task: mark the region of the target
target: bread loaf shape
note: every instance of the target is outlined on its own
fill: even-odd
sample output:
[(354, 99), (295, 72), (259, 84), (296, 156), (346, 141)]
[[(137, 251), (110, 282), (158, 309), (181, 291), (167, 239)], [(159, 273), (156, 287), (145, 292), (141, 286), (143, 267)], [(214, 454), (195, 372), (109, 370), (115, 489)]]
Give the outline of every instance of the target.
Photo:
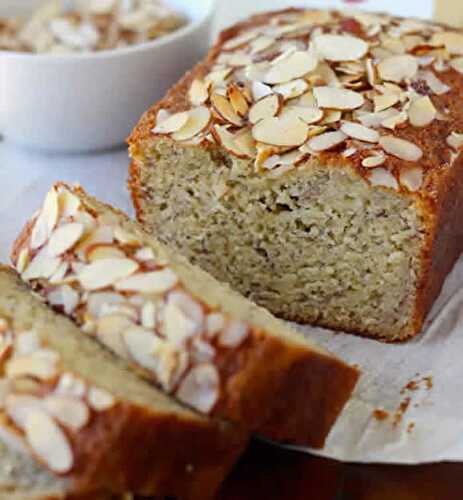
[(458, 219), (463, 207), (463, 114), (460, 107), (463, 84), (463, 32), (441, 25), (380, 14), (293, 9), (259, 15), (224, 32), (205, 60), (179, 82), (164, 99), (145, 114), (129, 139), (131, 157), (130, 186), (139, 221), (163, 242), (178, 250), (193, 262), (280, 317), (392, 341), (406, 339), (417, 334), (463, 246), (463, 229)]
[(221, 482), (246, 444), (247, 434), (239, 428), (203, 417), (179, 405), (152, 386), (132, 374), (123, 363), (92, 339), (83, 335), (72, 322), (51, 310), (29, 291), (13, 270), (2, 267), (0, 271), (0, 326), (1, 362), (0, 449), (0, 493), (31, 496), (61, 498), (71, 495), (82, 499), (84, 494), (103, 490), (118, 493), (131, 491), (144, 495), (174, 496), (183, 499), (213, 498)]
[(47, 302), (70, 317), (86, 332), (133, 365), (140, 373), (160, 386), (165, 391), (203, 414), (225, 418), (273, 440), (322, 447), (328, 433), (350, 396), (358, 378), (358, 370), (349, 366), (312, 343), (264, 310), (257, 307), (159, 243), (124, 214), (88, 196), (80, 189), (58, 184), (49, 192), (39, 213), (24, 230), (14, 246), (13, 261), (22, 278), (44, 297)]

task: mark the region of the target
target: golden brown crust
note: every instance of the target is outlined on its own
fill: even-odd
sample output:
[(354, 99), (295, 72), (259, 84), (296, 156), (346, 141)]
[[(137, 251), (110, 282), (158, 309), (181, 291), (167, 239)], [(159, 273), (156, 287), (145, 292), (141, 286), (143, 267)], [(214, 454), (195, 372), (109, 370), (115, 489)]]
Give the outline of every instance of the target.
[[(70, 473), (65, 475), (72, 485), (72, 492), (79, 494), (97, 490), (106, 490), (118, 493), (132, 491), (142, 495), (167, 495), (188, 499), (212, 498), (229, 471), (247, 444), (248, 434), (242, 429), (223, 422), (205, 418), (183, 410), (177, 414), (174, 409), (161, 407), (157, 410), (128, 401), (119, 401), (113, 408), (95, 415), (87, 426), (79, 431), (68, 435), (74, 455), (74, 464)], [(21, 283), (15, 272), (2, 266), (0, 272), (12, 293), (29, 294), (27, 287)], [(58, 317), (64, 330), (75, 327), (64, 318)], [(36, 307), (43, 308), (43, 315), (53, 314), (38, 301)], [(16, 311), (10, 311), (13, 319)]]
[[(218, 350), (217, 365), (223, 385), (222, 396), (213, 412), (214, 416), (233, 421), (270, 439), (319, 448), (323, 446), (329, 432), (350, 396), (359, 377), (359, 371), (327, 353), (313, 349), (297, 340), (298, 335), (294, 334), (294, 342), (284, 340), (261, 329), (254, 329), (246, 342), (236, 349)], [(29, 239), (33, 223), (29, 223), (13, 245), (12, 260), (16, 262), (19, 252)], [(121, 212), (90, 198), (80, 189), (75, 189), (76, 193), (83, 199), (91, 200), (92, 207), (99, 206), (115, 212), (128, 223), (128, 217)], [(219, 285), (208, 278), (219, 294)], [(280, 328), (288, 330), (282, 323)]]

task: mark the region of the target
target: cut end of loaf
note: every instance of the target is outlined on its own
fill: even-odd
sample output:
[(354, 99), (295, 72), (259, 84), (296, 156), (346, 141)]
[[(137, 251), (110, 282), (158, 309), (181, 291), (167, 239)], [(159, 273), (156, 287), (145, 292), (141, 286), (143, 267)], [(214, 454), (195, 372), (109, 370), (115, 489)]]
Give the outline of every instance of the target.
[(131, 168), (130, 185), (139, 219), (164, 242), (176, 248), (189, 259), (278, 316), (288, 320), (345, 330), (390, 341), (406, 339), (419, 331), (422, 320), (416, 313), (416, 291), (420, 276), (420, 260), (425, 238), (425, 231), (417, 197), (385, 188), (372, 188), (357, 172), (335, 162), (327, 164), (317, 159), (310, 160), (280, 178), (256, 173), (251, 162), (223, 152), (196, 147), (183, 147), (167, 139), (156, 138), (144, 149), (144, 160), (137, 158)]

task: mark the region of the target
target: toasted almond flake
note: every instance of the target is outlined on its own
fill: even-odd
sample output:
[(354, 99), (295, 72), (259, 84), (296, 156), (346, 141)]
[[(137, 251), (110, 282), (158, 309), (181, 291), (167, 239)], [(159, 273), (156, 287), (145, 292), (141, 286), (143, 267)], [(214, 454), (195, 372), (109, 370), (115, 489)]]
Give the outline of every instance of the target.
[(126, 254), (121, 250), (115, 246), (110, 244), (96, 244), (89, 246), (86, 250), (85, 255), (87, 262), (94, 262), (98, 260), (106, 259), (111, 258), (125, 258)]
[(136, 251), (135, 256), (136, 259), (142, 262), (150, 261), (155, 259), (155, 255), (153, 249), (149, 247), (145, 247)]
[(222, 67), (222, 68), (214, 70), (205, 77), (205, 83), (208, 84), (216, 85), (223, 84), (229, 77), (232, 73), (233, 72), (233, 68), (226, 68)]
[(211, 102), (214, 109), (220, 116), (224, 120), (229, 123), (236, 126), (240, 126), (244, 123), (241, 118), (235, 111), (230, 101), (225, 97), (221, 95), (216, 93), (211, 96)]
[(96, 336), (100, 342), (112, 351), (124, 359), (127, 359), (127, 350), (122, 338), (122, 334), (127, 330), (135, 326), (134, 320), (122, 314), (115, 313), (113, 314), (105, 315), (100, 318), (97, 324)]
[(463, 134), (455, 132), (453, 132), (448, 136), (447, 140), (447, 144), (451, 147), (456, 150), (459, 150), (463, 145)]
[(313, 90), (314, 96), (317, 102), (318, 107), (339, 110), (353, 110), (362, 106), (365, 102), (363, 95), (357, 92), (345, 89), (326, 87), (315, 87)]
[(57, 374), (56, 365), (52, 360), (32, 355), (29, 356), (17, 357), (8, 361), (5, 368), (6, 374), (8, 378), (31, 377), (46, 381), (54, 378)]
[(458, 72), (463, 74), (463, 57), (459, 57), (452, 60), (450, 64), (452, 68)]
[(84, 226), (79, 223), (70, 223), (58, 227), (52, 234), (49, 241), (48, 250), (50, 257), (56, 257), (62, 255), (73, 247), (79, 240), (83, 234), (84, 230)]
[(143, 327), (149, 329), (153, 329), (156, 327), (157, 315), (157, 309), (155, 303), (151, 301), (147, 301), (142, 305), (141, 316), (141, 322)]
[(15, 424), (15, 425), (21, 429), (25, 428), (27, 418), (31, 413), (42, 409), (43, 403), (41, 399), (37, 397), (29, 395), (11, 394), (10, 392), (5, 399), (5, 409), (7, 414)]
[(420, 74), (420, 78), (422, 78), (427, 84), (434, 94), (438, 95), (442, 95), (447, 93), (452, 89), (448, 85), (444, 84), (432, 71), (428, 70), (429, 71), (424, 71)]
[(58, 198), (59, 212), (63, 218), (72, 217), (76, 215), (79, 209), (81, 204), (80, 199), (67, 189), (61, 187), (58, 191)]
[(363, 125), (368, 127), (375, 128), (380, 127), (383, 121), (386, 119), (399, 114), (399, 111), (394, 108), (388, 108), (390, 109), (376, 113), (362, 112), (362, 111), (354, 114), (355, 119), (362, 123)]
[(44, 245), (48, 239), (49, 234), (48, 231), (48, 227), (46, 219), (41, 213), (37, 219), (34, 225), (32, 230), (30, 242), (31, 250), (37, 249)]
[(63, 373), (60, 378), (54, 392), (57, 394), (66, 395), (77, 398), (83, 398), (85, 394), (86, 390), (86, 386), (84, 382), (73, 374), (71, 373)]
[(184, 126), (178, 131), (173, 134), (172, 137), (175, 141), (184, 141), (190, 139), (194, 137), (205, 130), (208, 126), (210, 122), (212, 116), (210, 110), (204, 106), (200, 106), (190, 111), (189, 114), (188, 120)]
[(178, 131), (182, 129), (186, 124), (189, 118), (188, 112), (181, 112), (172, 115), (160, 123), (156, 124), (158, 125), (152, 129), (152, 132), (156, 134), (170, 134)]
[(59, 284), (63, 282), (64, 282), (65, 278), (66, 275), (69, 270), (70, 267), (68, 262), (67, 261), (63, 261), (49, 279), (50, 284)]
[(87, 299), (87, 312), (94, 318), (100, 318), (108, 305), (116, 305), (125, 303), (125, 298), (121, 295), (117, 293), (111, 292), (96, 292), (89, 295)]
[(25, 247), (20, 250), (15, 266), (16, 270), (21, 274), (23, 273), (29, 264), (30, 260), (30, 256), (28, 248)]
[(258, 54), (270, 48), (275, 42), (276, 41), (274, 37), (270, 36), (262, 35), (252, 41), (250, 45), (250, 53), (253, 55)]
[(445, 31), (443, 32), (439, 32), (434, 34), (431, 40), (431, 44), (437, 47), (442, 46), (446, 48), (451, 55), (463, 55), (463, 34), (459, 33), (455, 31)]
[(186, 315), (176, 304), (169, 302), (164, 311), (163, 324), (163, 331), (167, 339), (175, 345), (180, 347), (184, 346), (186, 341), (191, 337), (197, 333), (200, 327), (194, 320)]
[(355, 147), (351, 147), (347, 149), (342, 153), (343, 157), (348, 158), (349, 158), (355, 155), (358, 151), (359, 150)]
[(391, 188), (396, 190), (400, 189), (398, 183), (395, 177), (385, 168), (379, 167), (380, 168), (375, 168), (371, 170), (368, 178), (371, 185), (376, 186), (381, 186)]
[(271, 118), (279, 114), (279, 113), (282, 108), (283, 102), (281, 96), (278, 94), (269, 94), (269, 95), (261, 99), (254, 104), (251, 108), (249, 112), (249, 119), (252, 124), (255, 124), (262, 120), (267, 118)]
[(397, 126), (407, 122), (408, 118), (408, 116), (407, 112), (403, 111), (402, 112), (398, 112), (385, 119), (381, 122), (381, 126), (385, 128), (390, 128), (388, 129), (394, 130)]
[(52, 276), (61, 264), (61, 259), (54, 257), (50, 257), (48, 253), (48, 247), (45, 245), (33, 259), (22, 275), (23, 280), (28, 281), (35, 279), (43, 278), (46, 279)]
[(320, 122), (324, 117), (324, 112), (318, 108), (306, 106), (298, 105), (297, 106), (293, 106), (285, 108), (284, 113), (287, 114), (293, 114), (308, 124), (312, 124)]
[[(208, 100), (209, 96), (208, 87), (204, 81), (196, 79), (192, 83), (189, 92), (189, 98), (191, 103), (195, 106), (199, 106), (203, 104)], [(182, 126), (187, 122), (185, 122)]]
[(380, 136), (378, 132), (371, 128), (366, 127), (360, 124), (353, 122), (344, 122), (341, 126), (341, 131), (348, 136), (355, 139), (371, 143), (378, 143)]
[(199, 411), (207, 414), (211, 412), (219, 399), (220, 382), (218, 370), (212, 364), (200, 364), (191, 369), (181, 384), (177, 392), (177, 396), (181, 401)]
[(227, 90), (228, 94), (228, 98), (236, 114), (242, 118), (246, 116), (248, 112), (249, 108), (248, 103), (240, 89), (236, 84), (230, 84)]
[(256, 153), (256, 144), (254, 139), (252, 135), (252, 130), (245, 128), (235, 134), (235, 142), (240, 149), (247, 157), (251, 158), (255, 157)]
[(288, 56), (276, 62), (271, 68), (265, 76), (263, 82), (269, 84), (276, 84), (285, 83), (302, 77), (315, 69), (318, 63), (317, 59), (314, 54), (307, 52), (299, 51), (295, 51)]
[(399, 174), (400, 184), (405, 187), (410, 191), (414, 192), (419, 190), (422, 185), (424, 177), (424, 173), (422, 167), (416, 166), (418, 167), (406, 168), (401, 169)]
[(44, 408), (62, 425), (74, 431), (79, 431), (88, 423), (90, 415), (89, 410), (85, 403), (78, 399), (67, 396), (52, 395), (44, 398)]
[(323, 58), (333, 62), (350, 61), (354, 61), (359, 60), (365, 56), (369, 49), (368, 44), (362, 39), (349, 35), (338, 35), (324, 34), (316, 37), (313, 42), (315, 49)]
[(217, 61), (220, 64), (224, 64), (236, 68), (242, 68), (247, 66), (253, 63), (253, 60), (251, 55), (241, 51), (242, 52), (237, 52), (229, 54), (224, 53), (219, 55)]
[(252, 93), (254, 101), (257, 101), (273, 93), (273, 91), (271, 87), (265, 84), (258, 81), (253, 81), (252, 86)]
[(135, 273), (138, 269), (139, 265), (136, 261), (129, 259), (116, 259), (112, 258), (97, 261), (87, 265), (78, 273), (78, 278), (84, 289), (89, 291), (101, 289), (113, 285), (118, 281), (128, 277)]
[(91, 408), (97, 412), (101, 412), (106, 411), (114, 407), (116, 403), (115, 397), (107, 391), (96, 387), (90, 387), (88, 393), (87, 398)]
[(155, 334), (150, 331), (138, 326), (135, 326), (130, 328), (123, 333), (123, 338), (129, 352), (135, 362), (142, 366), (142, 367), (155, 373), (157, 372), (158, 364), (156, 359), (152, 355), (158, 340), (155, 335)]
[(115, 285), (115, 289), (119, 291), (127, 291), (150, 294), (158, 294), (166, 292), (175, 286), (178, 282), (178, 278), (175, 272), (168, 268), (166, 268), (158, 271), (135, 274), (125, 279), (118, 281)]
[(33, 329), (16, 335), (15, 340), (15, 351), (18, 356), (29, 356), (40, 348), (40, 340), (37, 333)]
[(59, 211), (58, 196), (56, 189), (53, 187), (47, 194), (42, 208), (32, 231), (31, 238), (31, 249), (33, 250), (41, 247), (47, 240), (49, 236), (57, 224)]
[(320, 152), (329, 150), (343, 143), (347, 138), (347, 137), (343, 132), (339, 131), (333, 132), (327, 132), (312, 138), (308, 143), (308, 147), (315, 152)]
[(221, 145), (224, 149), (232, 154), (241, 158), (247, 158), (250, 156), (242, 150), (236, 141), (235, 135), (228, 131), (227, 126), (221, 126), (217, 125), (212, 129), (212, 133), (217, 143)]
[(219, 334), (225, 327), (226, 321), (225, 317), (222, 313), (216, 312), (217, 313), (212, 313), (207, 316), (206, 321), (206, 333), (207, 337), (212, 338)]
[(258, 32), (246, 32), (242, 34), (229, 40), (222, 46), (222, 50), (227, 51), (231, 51), (246, 46), (258, 36)]
[(366, 158), (362, 161), (362, 166), (366, 168), (374, 168), (379, 166), (385, 163), (386, 159), (384, 153), (380, 152), (375, 152), (375, 154)]
[(72, 450), (66, 436), (52, 418), (43, 411), (35, 411), (27, 417), (25, 428), (26, 440), (38, 458), (42, 461), (55, 473), (64, 474), (69, 472), (73, 468), (74, 460)]
[(400, 98), (399, 94), (387, 93), (385, 94), (379, 94), (374, 96), (375, 113), (379, 113), (390, 108), (399, 102)]
[(409, 141), (392, 136), (383, 136), (380, 140), (380, 144), (386, 152), (401, 159), (405, 161), (410, 161), (414, 162), (418, 161), (422, 158), (423, 154), (422, 150), (417, 146)]
[(394, 55), (383, 60), (379, 63), (378, 68), (379, 75), (383, 80), (401, 83), (402, 81), (414, 78), (418, 71), (418, 63), (416, 57), (409, 55)]
[(308, 134), (308, 125), (300, 119), (290, 115), (285, 117), (279, 117), (267, 118), (262, 120), (254, 126), (252, 132), (253, 136), (256, 141), (275, 146), (297, 147), (301, 145), (307, 140)]
[(249, 326), (245, 322), (241, 321), (231, 321), (224, 329), (219, 336), (219, 344), (224, 347), (231, 348), (237, 348), (245, 341), (249, 334)]
[(429, 125), (435, 120), (437, 115), (437, 111), (433, 104), (431, 100), (428, 96), (424, 96), (417, 99), (412, 102), (408, 112), (409, 119), (411, 124), (416, 127), (424, 127)]
[(290, 82), (274, 86), (273, 91), (283, 96), (285, 100), (293, 99), (298, 97), (304, 94), (308, 90), (309, 86), (305, 80), (301, 79), (297, 79)]
[(64, 311), (67, 315), (71, 315), (75, 310), (79, 303), (79, 294), (74, 289), (67, 285), (63, 285), (50, 291), (47, 296), (47, 300), (50, 305), (63, 307)]

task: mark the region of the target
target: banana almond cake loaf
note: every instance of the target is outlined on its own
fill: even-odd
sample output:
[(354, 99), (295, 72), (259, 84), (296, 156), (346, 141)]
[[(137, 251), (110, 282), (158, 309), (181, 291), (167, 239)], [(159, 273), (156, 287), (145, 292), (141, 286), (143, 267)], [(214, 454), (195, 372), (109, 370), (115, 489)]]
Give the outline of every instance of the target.
[[(84, 500), (84, 494), (104, 490), (119, 493), (133, 491), (143, 495), (173, 496), (184, 499), (200, 500), (213, 498), (218, 488), (246, 445), (248, 434), (240, 428), (222, 421), (205, 418), (185, 408), (130, 372), (124, 363), (99, 345), (95, 340), (83, 335), (75, 325), (43, 304), (10, 268), (0, 267), (0, 499), (60, 499), (72, 494), (74, 499)], [(88, 500), (111, 499), (110, 495), (88, 496)]]
[(164, 247), (123, 214), (86, 195), (80, 188), (73, 189), (60, 182), (50, 190), (42, 207), (17, 240), (13, 253), (13, 261), (23, 280), (30, 284), (50, 305), (74, 320), (81, 329), (132, 365), (134, 371), (160, 386), (164, 391), (203, 414), (227, 419), (270, 439), (317, 447), (323, 446), (326, 436), (349, 398), (359, 375), (358, 370), (337, 359), (256, 306)]
[(422, 330), (424, 320), (463, 247), (463, 227), (458, 219), (463, 211), (463, 165), (460, 152), (463, 141), (463, 117), (461, 93), (463, 89), (463, 33), (446, 26), (376, 14), (292, 9), (255, 17), (224, 32), (207, 57), (142, 118), (129, 140), (132, 160), (129, 182), (139, 220), (160, 239), (218, 278), (282, 318), (334, 328), (391, 341), (409, 338)]

